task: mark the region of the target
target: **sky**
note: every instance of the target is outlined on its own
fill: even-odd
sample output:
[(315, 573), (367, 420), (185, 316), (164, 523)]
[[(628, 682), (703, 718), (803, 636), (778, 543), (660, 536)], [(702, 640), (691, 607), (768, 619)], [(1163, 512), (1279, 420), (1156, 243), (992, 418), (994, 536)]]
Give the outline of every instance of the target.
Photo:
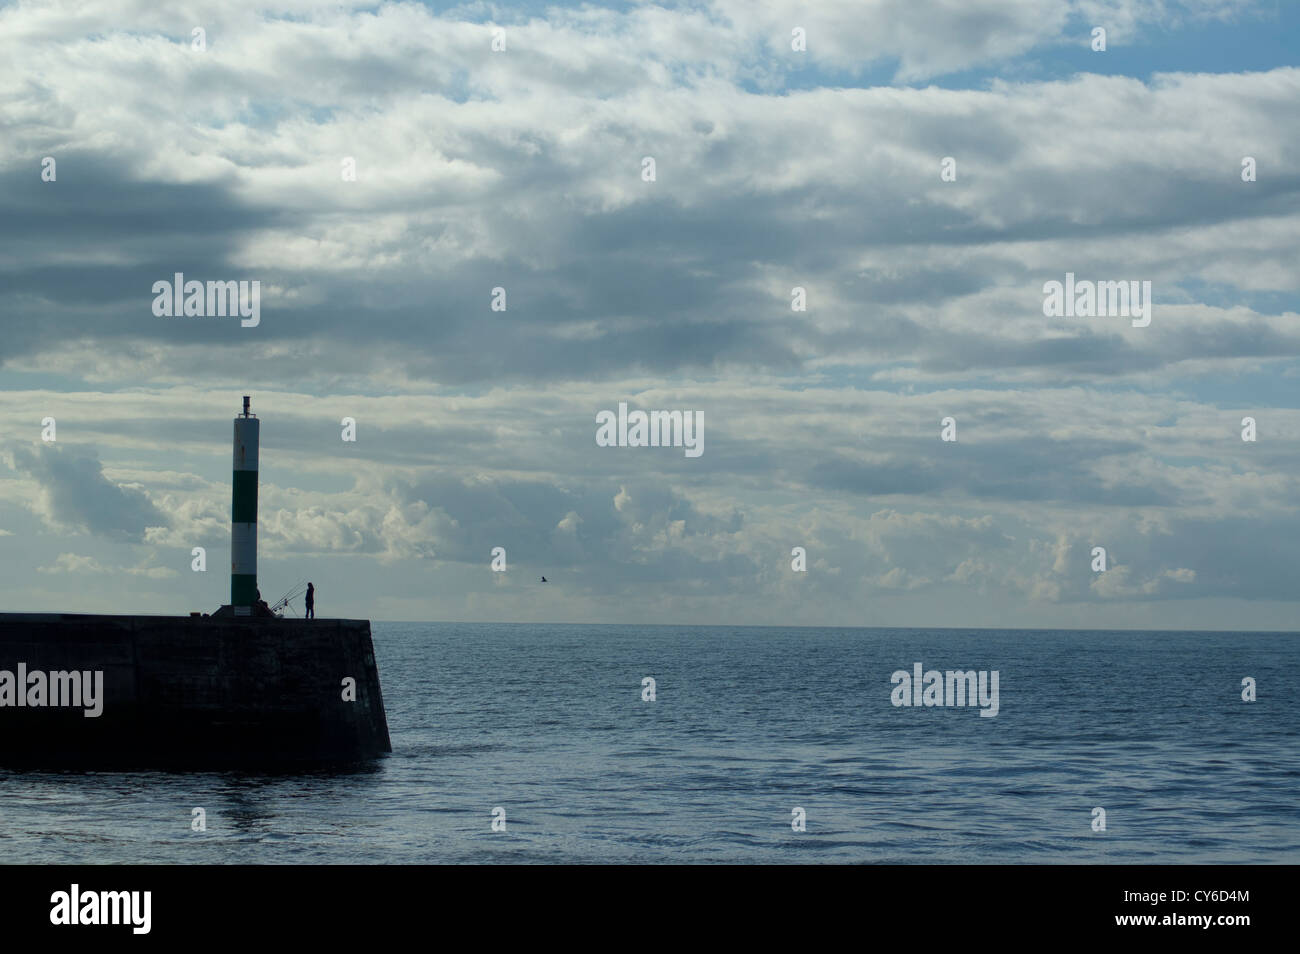
[[(246, 393), (261, 421), (258, 581), (266, 598), (313, 580), (319, 615), (375, 619), (773, 625), (1295, 630), (1300, 616), (1300, 3), (1239, 0), (700, 0), (691, 3), (471, 4), (57, 0), (0, 4), (0, 602), (5, 610), (169, 614), (213, 610), (229, 600), (231, 424)], [(631, 410), (679, 410), (703, 420), (703, 451), (598, 443), (596, 416), (625, 402)], [(1150, 283), (1151, 318), (1047, 315), (1045, 285), (1077, 281)], [(154, 284), (184, 280), (259, 282), (259, 317), (156, 314)]]

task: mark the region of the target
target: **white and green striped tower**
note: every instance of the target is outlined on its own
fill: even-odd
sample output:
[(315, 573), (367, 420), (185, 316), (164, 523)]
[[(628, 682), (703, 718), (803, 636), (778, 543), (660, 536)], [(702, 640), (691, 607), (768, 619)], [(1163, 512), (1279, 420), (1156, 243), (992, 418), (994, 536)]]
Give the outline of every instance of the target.
[(250, 397), (243, 396), (243, 415), (234, 419), (233, 450), (231, 550), (232, 559), (231, 580), (231, 605), (235, 616), (251, 615), (256, 598), (257, 584), (256, 569), (259, 421), (249, 410)]

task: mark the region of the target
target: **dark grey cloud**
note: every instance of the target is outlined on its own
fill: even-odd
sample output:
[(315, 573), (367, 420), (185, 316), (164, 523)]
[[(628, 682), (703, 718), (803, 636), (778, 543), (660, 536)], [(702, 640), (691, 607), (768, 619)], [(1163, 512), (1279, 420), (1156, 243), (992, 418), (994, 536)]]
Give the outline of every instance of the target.
[(1113, 506), (1188, 506), (1197, 503), (1186, 491), (1147, 477), (1136, 477), (1119, 484), (1107, 482), (1096, 473), (1096, 466), (1114, 457), (1140, 459), (1148, 449), (1135, 442), (1084, 439), (1058, 440), (1037, 437), (1012, 440), (979, 441), (973, 428), (967, 427), (962, 440), (938, 444), (940, 451), (933, 453), (937, 441), (891, 441), (889, 460), (873, 464), (836, 454), (810, 464), (805, 478), (810, 485), (826, 490), (872, 496), (950, 494), (985, 500), (1052, 501)]
[(39, 482), (48, 518), (58, 523), (112, 539), (128, 542), (141, 542), (146, 528), (166, 526), (168, 521), (143, 491), (117, 484), (104, 475), (101, 462), (94, 456), (55, 444), (38, 446), (35, 450), (16, 448), (11, 452), (11, 467)]

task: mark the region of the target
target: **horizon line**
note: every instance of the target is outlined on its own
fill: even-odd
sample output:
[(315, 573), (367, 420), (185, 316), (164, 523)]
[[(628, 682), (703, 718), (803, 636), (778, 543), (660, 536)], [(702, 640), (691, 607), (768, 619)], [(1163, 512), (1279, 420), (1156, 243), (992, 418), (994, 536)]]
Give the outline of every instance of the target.
[(1025, 632), (1155, 633), (1262, 634), (1300, 636), (1300, 630), (1248, 629), (1128, 629), (1065, 627), (1048, 627), (922, 626), (859, 626), (798, 624), (794, 625), (730, 623), (630, 623), (608, 622), (525, 622), (453, 620), (418, 620), (372, 619), (371, 623), (406, 624), (534, 626), (539, 625), (562, 626), (629, 626), (675, 628), (717, 628), (730, 627), (750, 629), (783, 629), (904, 630), (936, 631)]

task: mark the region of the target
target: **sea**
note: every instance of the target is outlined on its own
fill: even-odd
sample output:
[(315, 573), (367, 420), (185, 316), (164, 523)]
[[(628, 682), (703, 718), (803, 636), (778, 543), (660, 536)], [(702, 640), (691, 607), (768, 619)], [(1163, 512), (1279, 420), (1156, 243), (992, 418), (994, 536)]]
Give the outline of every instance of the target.
[[(817, 628), (380, 622), (372, 630), (393, 747), (389, 757), (350, 770), (259, 772), (80, 772), (0, 770), (0, 860), (9, 863), (347, 864), (352, 863), (995, 863), (1300, 863), (1300, 709), (1291, 698), (1300, 666), (1300, 635), (1283, 633)], [(924, 670), (998, 672), (998, 714), (984, 717), (977, 699), (962, 706), (897, 705), (895, 672), (911, 673), (918, 662)], [(199, 807), (207, 830), (194, 830)]]

